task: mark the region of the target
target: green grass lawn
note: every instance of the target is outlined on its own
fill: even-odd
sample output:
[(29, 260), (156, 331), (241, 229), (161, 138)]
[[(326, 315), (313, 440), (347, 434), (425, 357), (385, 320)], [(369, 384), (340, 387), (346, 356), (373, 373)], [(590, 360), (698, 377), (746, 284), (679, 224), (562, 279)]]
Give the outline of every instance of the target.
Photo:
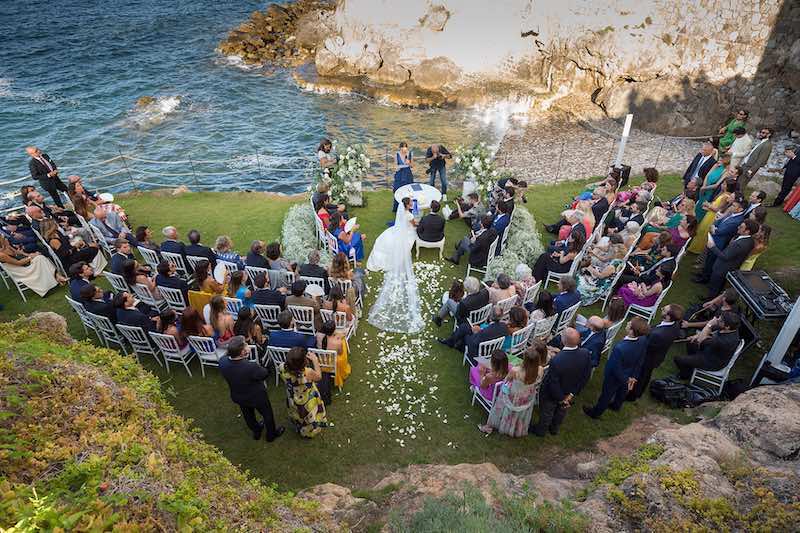
[[(289, 431), (275, 443), (253, 442), (234, 404), (230, 403), (226, 383), (213, 368), (203, 379), (198, 368), (193, 379), (176, 366), (170, 375), (149, 360), (143, 363), (159, 377), (177, 411), (193, 420), (208, 442), (218, 446), (230, 460), (280, 488), (294, 490), (327, 481), (365, 488), (386, 472), (411, 463), (493, 462), (501, 468), (522, 472), (550, 463), (561, 455), (590, 447), (599, 439), (619, 433), (636, 418), (653, 411), (679, 417), (682, 413), (665, 409), (647, 397), (617, 413), (609, 412), (599, 421), (591, 421), (579, 411), (580, 404), (593, 402), (599, 393), (603, 372), (596, 372), (557, 437), (513, 439), (496, 435), (485, 437), (475, 427), (487, 417), (481, 407), (472, 407), (461, 355), (436, 343), (434, 337), (447, 335), (452, 325), (446, 323), (440, 330), (431, 324), (417, 337), (382, 334), (362, 319), (351, 345), (352, 374), (327, 411), (334, 426), (309, 442)], [(252, 239), (274, 240), (279, 237), (284, 213), (299, 198), (284, 198), (256, 193), (194, 193), (177, 196), (158, 194), (134, 194), (121, 199), (134, 225), (146, 223), (158, 233), (164, 225), (175, 225), (183, 236), (191, 227), (201, 230), (206, 244), (212, 244), (217, 234), (230, 234), (238, 251), (245, 253)], [(800, 284), (792, 272), (800, 257), (794, 234), (797, 224), (778, 210), (770, 210), (768, 221), (774, 228), (772, 245), (756, 266), (775, 273), (785, 288), (794, 294)], [(436, 250), (423, 250), (421, 256), (426, 281), (419, 286), (427, 314), (433, 310), (451, 279), (464, 277), (465, 269), (437, 259)], [(71, 334), (82, 339), (83, 329), (66, 304), (61, 288), (42, 300), (34, 294), (24, 306), (15, 292), (0, 291), (0, 300), (6, 306), (0, 317), (3, 321), (38, 309), (57, 311), (68, 318)], [(540, 224), (554, 221), (568, 199), (582, 188), (583, 181), (536, 187), (529, 192), (527, 206)], [(392, 217), (390, 191), (366, 192), (367, 207), (353, 210), (370, 245)], [(689, 282), (694, 256), (687, 255), (667, 301), (688, 304), (705, 295), (705, 288)], [(284, 391), (270, 382), (269, 391), (276, 417), (283, 424), (287, 424)], [(735, 373), (748, 376), (763, 351), (751, 350), (736, 367)], [(466, 230), (460, 220), (446, 225), (447, 253)], [(663, 178), (657, 193), (664, 199), (678, 192), (679, 180), (675, 177)], [(380, 285), (380, 274), (370, 274), (365, 304), (368, 311)], [(668, 360), (656, 375), (674, 374), (674, 368)], [(761, 324), (766, 335), (775, 330), (770, 324)], [(600, 310), (596, 307), (581, 311), (587, 315)]]

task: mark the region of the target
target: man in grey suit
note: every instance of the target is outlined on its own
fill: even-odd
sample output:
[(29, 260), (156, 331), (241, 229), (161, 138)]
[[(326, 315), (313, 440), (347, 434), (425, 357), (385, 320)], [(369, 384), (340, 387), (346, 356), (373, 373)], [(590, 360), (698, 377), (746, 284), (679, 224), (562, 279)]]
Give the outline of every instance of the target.
[(709, 298), (714, 298), (721, 292), (726, 280), (727, 272), (738, 270), (744, 261), (748, 257), (754, 246), (753, 235), (758, 232), (760, 225), (753, 220), (747, 219), (740, 223), (737, 229), (737, 236), (721, 249), (717, 247), (712, 236), (708, 236), (708, 254), (712, 254), (717, 257), (713, 264), (711, 276), (708, 284), (709, 290)]
[(768, 128), (762, 128), (757, 135), (757, 141), (749, 152), (742, 160), (740, 164), (742, 171), (738, 181), (738, 189), (744, 193), (749, 182), (767, 162), (770, 156), (772, 149), (772, 145), (771, 138), (774, 130)]

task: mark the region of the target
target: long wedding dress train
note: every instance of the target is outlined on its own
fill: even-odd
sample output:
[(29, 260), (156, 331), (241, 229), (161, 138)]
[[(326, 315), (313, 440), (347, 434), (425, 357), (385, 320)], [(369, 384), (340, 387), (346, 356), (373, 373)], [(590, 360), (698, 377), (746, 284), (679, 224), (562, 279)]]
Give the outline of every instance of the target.
[(413, 271), (411, 253), (416, 234), (415, 229), (411, 222), (413, 215), (401, 207), (397, 212), (394, 226), (384, 231), (376, 240), (367, 261), (367, 269), (371, 271), (384, 271), (384, 280), (378, 296), (368, 315), (368, 322), (381, 330), (405, 333), (417, 333), (425, 326), (422, 318), (416, 278)]

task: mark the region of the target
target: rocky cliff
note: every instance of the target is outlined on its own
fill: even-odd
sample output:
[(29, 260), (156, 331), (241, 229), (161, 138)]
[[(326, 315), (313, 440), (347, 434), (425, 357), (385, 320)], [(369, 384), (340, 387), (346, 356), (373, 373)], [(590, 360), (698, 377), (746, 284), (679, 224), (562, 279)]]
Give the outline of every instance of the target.
[(529, 0), (407, 0), (401, 3), (388, 0), (340, 0), (335, 4), (299, 0), (287, 15), (284, 8), (270, 7), (267, 17), (259, 12), (221, 45), (222, 52), (241, 55), (248, 61), (270, 60), (273, 55), (290, 56), (294, 65), (309, 59), (309, 67), (299, 70), (298, 81), (311, 87), (355, 90), (409, 105), (470, 103), (499, 95), (518, 94), (577, 96), (572, 105), (583, 110), (598, 110), (614, 118), (634, 110), (638, 123), (650, 129), (677, 134), (707, 133), (705, 124), (722, 122), (734, 106), (750, 107), (752, 120), (781, 127), (800, 126), (800, 112), (795, 104), (800, 83), (800, 2), (793, 0), (571, 0), (544, 2)]

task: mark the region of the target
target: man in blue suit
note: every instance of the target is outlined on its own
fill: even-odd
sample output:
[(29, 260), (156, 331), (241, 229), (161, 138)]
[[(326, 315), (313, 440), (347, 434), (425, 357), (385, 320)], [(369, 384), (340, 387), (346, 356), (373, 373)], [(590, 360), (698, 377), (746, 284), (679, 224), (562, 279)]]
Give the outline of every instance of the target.
[[(739, 226), (745, 218), (744, 213), (747, 207), (747, 203), (741, 194), (737, 193), (729, 209), (729, 214), (719, 221), (712, 225), (709, 234), (714, 243), (714, 247), (723, 251), (737, 234)], [(704, 284), (708, 283), (711, 278), (715, 263), (717, 259), (717, 255), (712, 253), (708, 253), (705, 260), (702, 274), (693, 278), (693, 282)]]
[(155, 280), (157, 286), (181, 290), (185, 302), (188, 302), (188, 292), (190, 288), (187, 282), (177, 275), (175, 265), (167, 261), (161, 261), (157, 267), (157, 274)]
[[(592, 369), (598, 366), (603, 348), (607, 339), (604, 320), (600, 317), (595, 315), (589, 318), (585, 327), (580, 329), (580, 341), (579, 346), (587, 350), (591, 361)], [(554, 349), (549, 350), (553, 353), (563, 348), (563, 341), (562, 336), (556, 336), (547, 344)]]
[(507, 231), (510, 221), (510, 203), (501, 201), (497, 204), (498, 215), (493, 219), (492, 227), (496, 230), (498, 237), (498, 244), (496, 248), (496, 255), (500, 256), (504, 232)]
[(583, 406), (583, 410), (586, 415), (594, 419), (599, 418), (608, 407), (614, 410), (620, 410), (629, 392), (634, 386), (640, 373), (645, 359), (648, 341), (647, 336), (650, 330), (649, 325), (641, 317), (634, 317), (627, 325), (625, 338), (614, 346), (604, 369), (604, 377), (601, 394), (593, 408), (587, 405)]
[(577, 285), (575, 279), (571, 277), (562, 277), (559, 281), (558, 285), (560, 293), (555, 296), (553, 302), (556, 313), (560, 313), (578, 303), (581, 299), (580, 294), (577, 290)]
[(294, 321), (290, 311), (285, 310), (278, 313), (278, 323), (281, 329), (270, 333), (269, 338), (269, 346), (285, 348), (299, 347), (316, 348), (316, 342), (313, 336), (297, 332), (294, 328)]
[(173, 226), (168, 226), (163, 228), (162, 232), (165, 237), (165, 241), (161, 244), (160, 248), (162, 252), (166, 252), (179, 254), (184, 260), (184, 264), (186, 261), (186, 248), (184, 244), (178, 240), (178, 234), (176, 228)]

